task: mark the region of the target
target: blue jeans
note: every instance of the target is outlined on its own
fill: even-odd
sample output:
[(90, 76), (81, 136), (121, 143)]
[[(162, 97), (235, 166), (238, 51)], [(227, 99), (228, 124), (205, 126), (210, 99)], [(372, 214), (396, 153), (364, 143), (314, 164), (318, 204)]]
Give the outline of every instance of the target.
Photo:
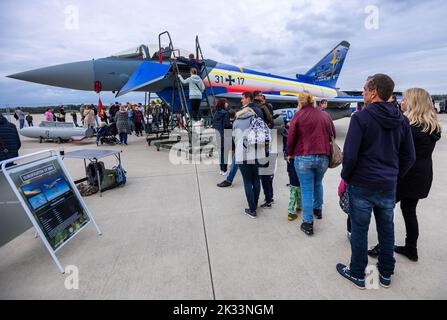
[(23, 129), (25, 125), (25, 120), (24, 119), (20, 119), (19, 121), (20, 129)]
[(313, 209), (322, 209), (323, 201), (323, 186), (322, 181), (329, 164), (329, 157), (322, 155), (307, 155), (305, 156), (299, 156), (295, 157), (295, 169), (299, 178), (301, 188), (302, 198), (303, 220), (306, 223), (313, 223)]
[(253, 164), (240, 164), (239, 166), (243, 179), (245, 192), (250, 211), (254, 212), (257, 209), (260, 192), (261, 187), (259, 175), (259, 169), (257, 165)]
[(232, 183), (237, 172), (238, 166), (236, 163), (235, 156), (235, 154), (233, 154), (232, 161), (232, 163), (230, 167), (230, 171), (227, 177), (226, 181), (232, 184)]
[(126, 133), (119, 133), (120, 144), (121, 143), (127, 143), (128, 134)]
[(133, 120), (129, 119), (128, 120), (128, 126), (130, 134), (132, 134), (133, 131), (135, 131), (135, 124)]
[(367, 253), (368, 247), (368, 233), (372, 209), (374, 213), (378, 235), (380, 252), (378, 259), (378, 269), (381, 275), (388, 278), (394, 273), (395, 262), (394, 255), (394, 224), (393, 220), (394, 216), (395, 199), (396, 195), (395, 190), (380, 190), (358, 187), (350, 184), (348, 185), (350, 212), (350, 217), (352, 226), (351, 235), (351, 249), (352, 253), (350, 267), (352, 275), (363, 280), (365, 276), (365, 269), (368, 263), (368, 257)]

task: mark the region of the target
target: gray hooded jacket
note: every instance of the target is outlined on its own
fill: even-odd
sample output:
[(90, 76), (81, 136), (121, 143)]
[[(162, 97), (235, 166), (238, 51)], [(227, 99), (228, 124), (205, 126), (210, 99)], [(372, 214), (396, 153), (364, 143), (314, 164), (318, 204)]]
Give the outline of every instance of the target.
[(192, 99), (202, 99), (202, 93), (205, 89), (205, 86), (201, 78), (197, 75), (193, 75), (185, 80), (183, 79), (181, 75), (179, 75), (179, 77), (182, 83), (186, 85), (187, 83), (189, 86), (189, 98)]

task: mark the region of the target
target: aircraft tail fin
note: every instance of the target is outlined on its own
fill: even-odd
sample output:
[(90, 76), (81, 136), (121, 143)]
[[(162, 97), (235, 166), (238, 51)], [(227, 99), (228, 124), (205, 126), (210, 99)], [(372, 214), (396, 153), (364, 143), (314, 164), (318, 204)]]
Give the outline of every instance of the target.
[(310, 83), (335, 88), (339, 75), (341, 71), (350, 46), (350, 43), (346, 41), (342, 41), (322, 59), (304, 75), (297, 75), (297, 80)]

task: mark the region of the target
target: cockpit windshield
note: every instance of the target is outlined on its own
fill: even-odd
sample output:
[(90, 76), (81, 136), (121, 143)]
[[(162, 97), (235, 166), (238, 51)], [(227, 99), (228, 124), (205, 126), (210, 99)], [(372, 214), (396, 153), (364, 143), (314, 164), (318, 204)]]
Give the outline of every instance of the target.
[[(141, 45), (138, 47), (129, 49), (112, 55), (112, 57), (126, 59), (152, 60), (158, 60), (159, 56), (159, 45)], [(180, 48), (174, 49), (174, 53), (169, 50), (169, 46), (162, 46), (162, 54), (164, 58), (174, 57), (183, 57), (188, 58), (191, 52)]]
[(148, 49), (146, 45), (141, 45), (138, 47), (129, 49), (112, 55), (112, 57), (120, 58), (137, 59), (141, 59), (145, 60), (149, 58), (149, 53)]

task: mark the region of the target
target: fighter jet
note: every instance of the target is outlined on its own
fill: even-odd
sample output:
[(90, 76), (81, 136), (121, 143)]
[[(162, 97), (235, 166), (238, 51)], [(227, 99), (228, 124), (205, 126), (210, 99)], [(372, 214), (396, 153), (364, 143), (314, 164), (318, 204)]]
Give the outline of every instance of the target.
[(57, 179), (52, 182), (53, 183), (48, 184), (44, 184), (44, 187), (48, 189), (52, 189), (58, 182), (62, 180), (62, 178), (57, 178)]
[[(363, 101), (362, 97), (351, 97), (337, 90), (336, 85), (350, 46), (347, 41), (342, 41), (305, 74), (298, 74), (293, 78), (279, 76), (219, 62), (209, 59), (204, 59), (196, 36), (196, 55), (190, 60), (191, 52), (173, 47), (168, 31), (159, 35), (159, 45), (141, 45), (136, 48), (104, 58), (63, 64), (14, 74), (7, 77), (58, 87), (99, 92), (108, 91), (115, 93), (117, 97), (133, 91), (150, 92), (155, 93), (177, 112), (182, 112), (182, 95), (188, 98), (188, 87), (179, 92), (178, 74), (187, 77), (191, 66), (196, 66), (205, 84), (204, 101), (209, 105), (215, 105), (218, 98), (226, 98), (232, 106), (240, 106), (241, 93), (248, 91), (261, 91), (269, 102), (273, 104), (277, 110), (297, 103), (297, 97), (304, 89), (313, 94), (317, 100), (326, 99), (330, 103), (327, 112), (335, 119), (351, 115), (350, 103)], [(163, 47), (160, 40), (163, 34), (169, 35), (169, 46)], [(189, 101), (185, 102), (189, 109)], [(285, 112), (286, 117), (291, 112)]]

